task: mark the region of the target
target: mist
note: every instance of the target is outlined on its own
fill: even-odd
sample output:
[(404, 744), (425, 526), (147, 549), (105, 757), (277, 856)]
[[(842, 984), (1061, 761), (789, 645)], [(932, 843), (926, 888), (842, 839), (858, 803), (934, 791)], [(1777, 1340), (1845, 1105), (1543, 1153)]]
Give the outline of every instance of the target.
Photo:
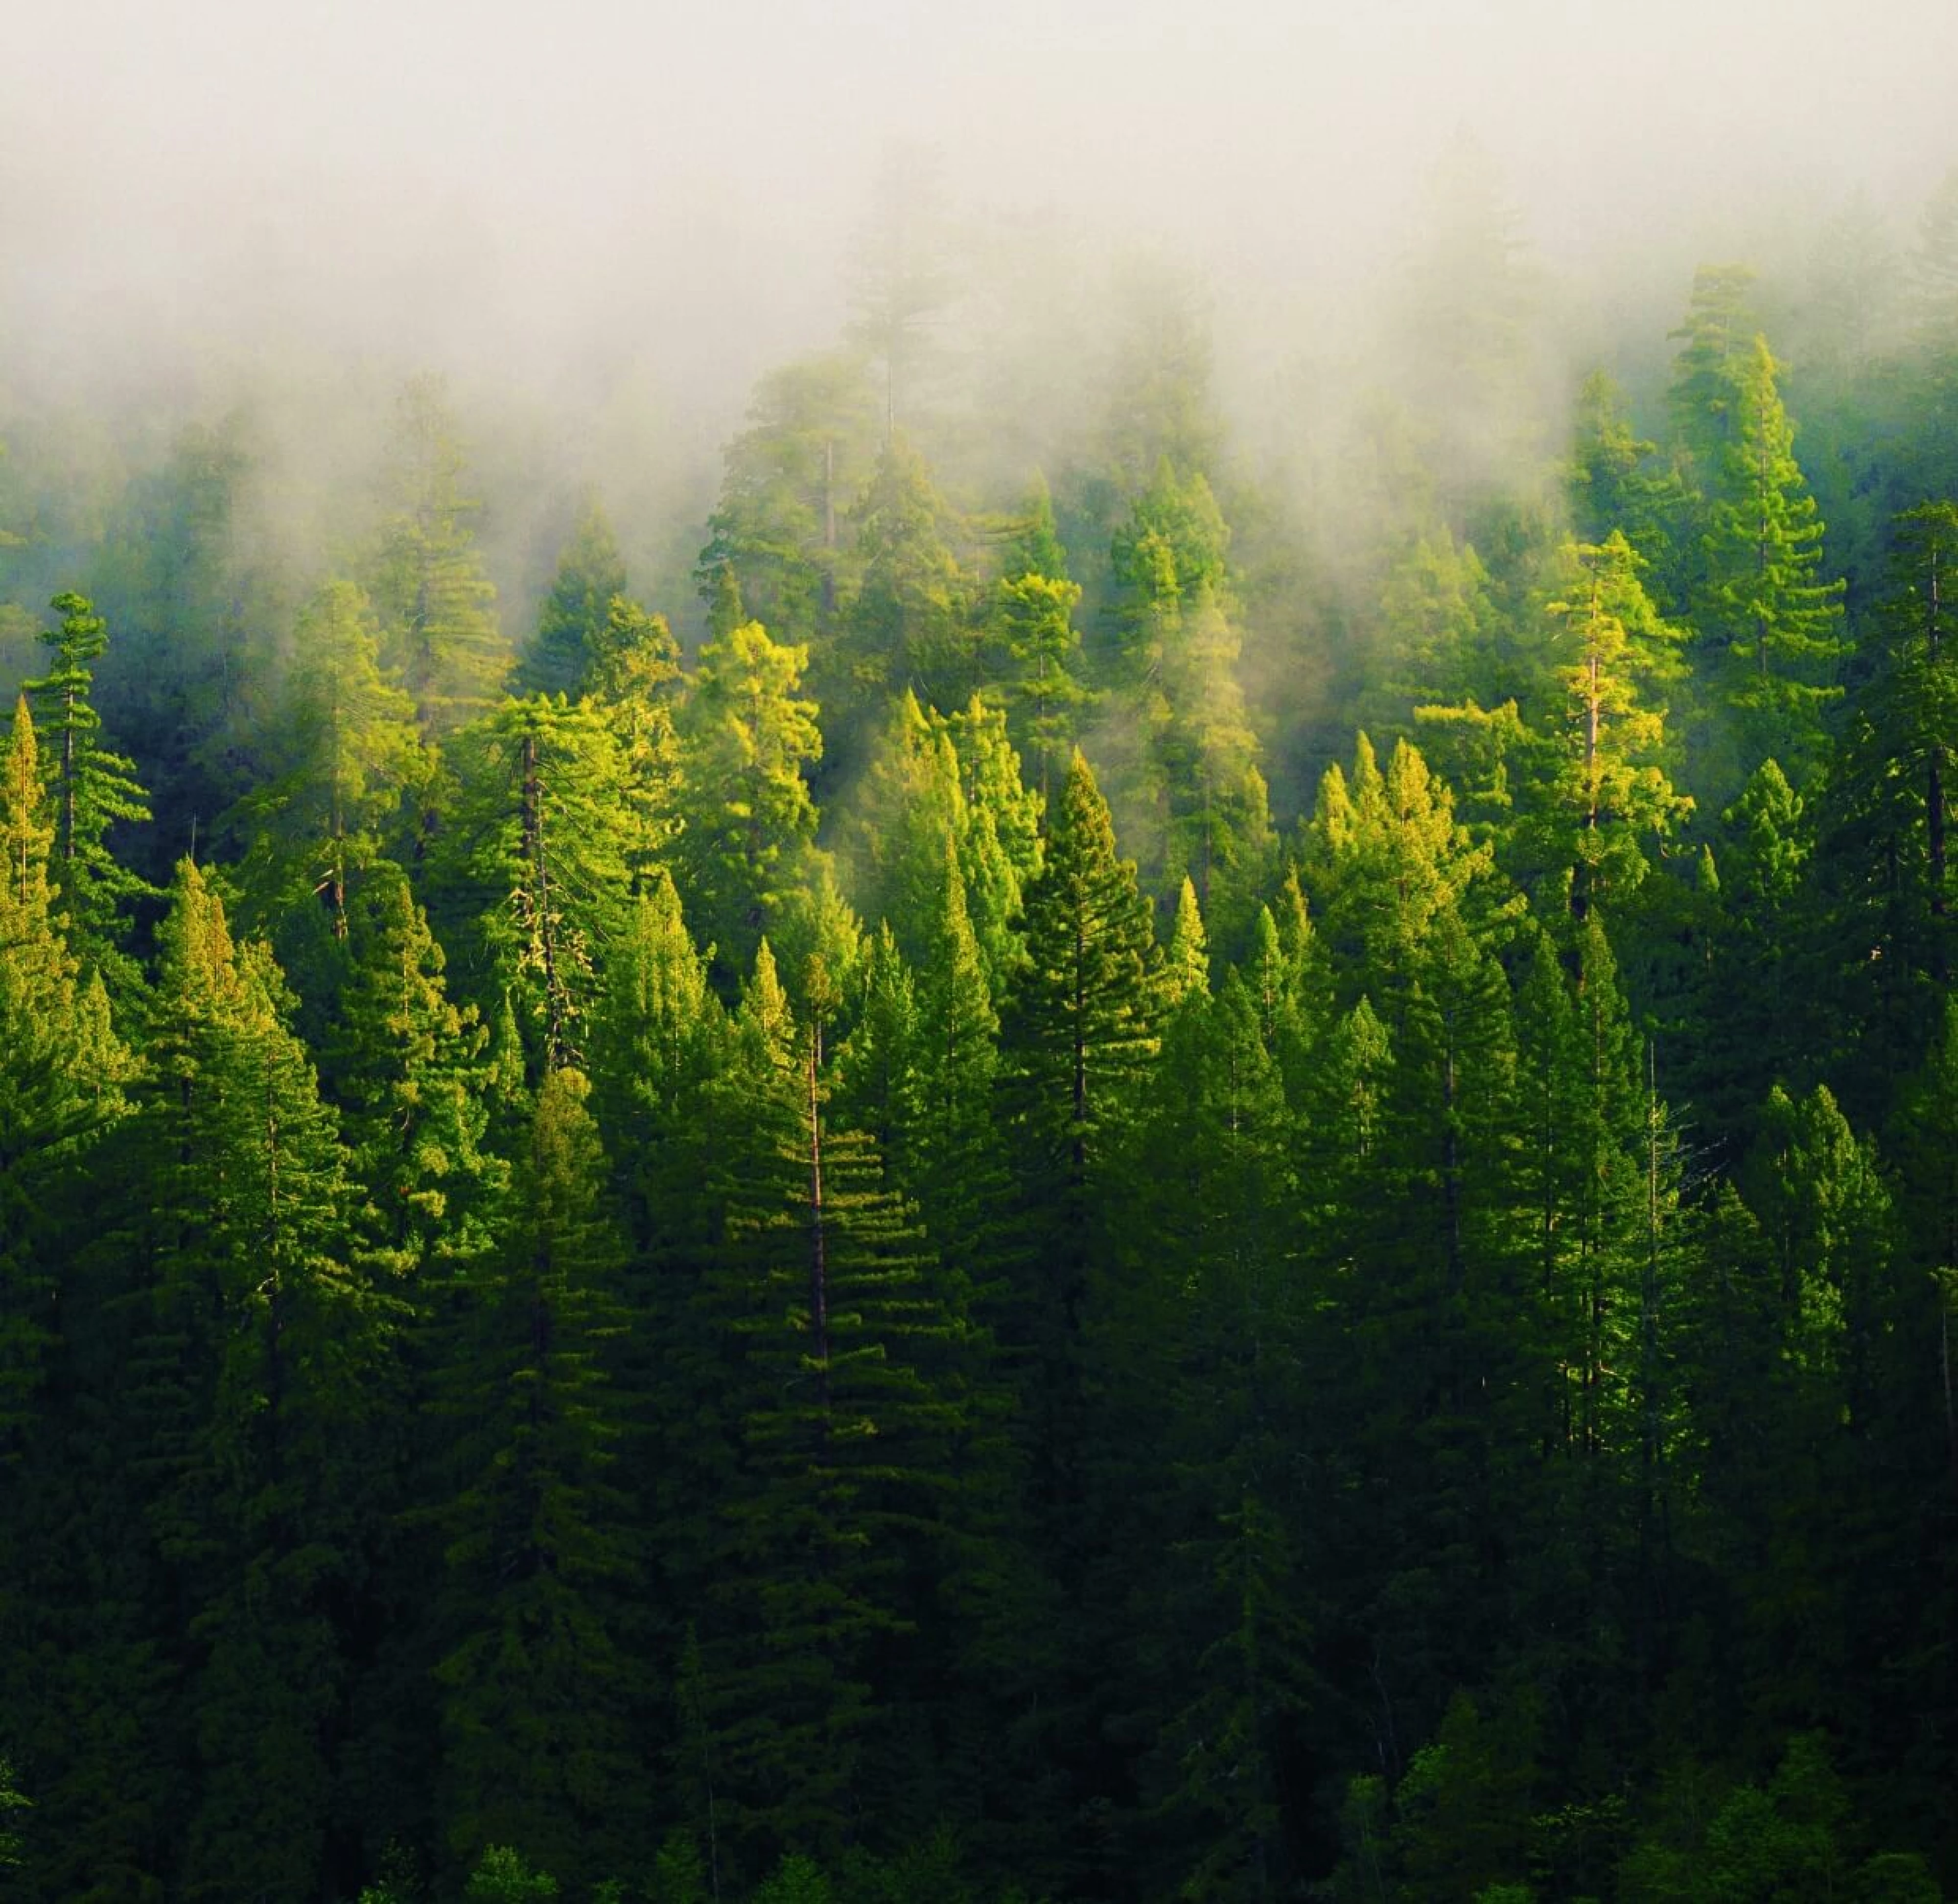
[[(606, 495), (640, 590), (683, 620), (694, 613), (689, 572), (729, 438), (769, 368), (838, 341), (880, 179), (926, 175), (943, 214), (957, 288), (944, 362), (968, 379), (960, 436), (928, 445), (942, 478), (965, 504), (997, 503), (1102, 404), (1134, 287), (1172, 277), (1211, 334), (1214, 390), (1236, 452), (1292, 486), (1304, 513), (1343, 486), (1325, 467), (1377, 385), (1405, 385), (1405, 267), (1433, 237), (1437, 176), (1468, 149), (1512, 211), (1514, 245), (1542, 285), (1541, 403), (1565, 400), (1577, 364), (1605, 360), (1633, 384), (1659, 363), (1697, 261), (1735, 256), (1804, 272), (1835, 212), (1859, 192), (1901, 248), (1928, 190), (1957, 157), (1941, 78), (1958, 49), (1958, 17), (1943, 0), (1888, 6), (1661, 4), (1624, 11), (1545, 0), (1395, 0), (1370, 7), (1072, 4), (921, 10), (889, 0), (718, 7), (185, 4), (154, 11), (87, 0), (14, 21), (0, 92), (0, 429), (43, 466), (105, 432), (125, 474), (154, 461), (179, 427), (249, 410), (266, 519), (317, 570), (359, 532), (337, 505), (372, 467), (401, 381), (427, 369), (448, 377), (487, 505), (481, 534), (518, 640), (583, 485)], [(1322, 536), (1350, 544), (1363, 528), (1326, 518)]]
[(219, 377), (251, 350), (298, 336), (360, 358), (413, 359), (535, 385), (603, 376), (623, 359), (653, 363), (688, 410), (730, 413), (759, 367), (832, 331), (844, 306), (841, 268), (882, 156), (896, 143), (934, 150), (951, 200), (979, 214), (1060, 212), (1090, 230), (1161, 245), (1212, 278), (1251, 354), (1304, 312), (1345, 308), (1404, 237), (1424, 180), (1451, 136), (1465, 130), (1488, 151), (1548, 258), (1598, 275), (1779, 235), (1858, 187), (1906, 217), (1953, 157), (1944, 84), (1958, 21), (1939, 0), (1860, 9), (1839, 4), (1602, 6), (1562, 0), (1392, 0), (1369, 8), (1014, 1), (985, 10), (909, 8), (895, 1), (677, 7), (307, 4), (258, 9), (200, 0), (152, 11), (90, 0), (13, 21), (0, 109), (8, 379), (86, 374), (112, 391), (166, 372)]

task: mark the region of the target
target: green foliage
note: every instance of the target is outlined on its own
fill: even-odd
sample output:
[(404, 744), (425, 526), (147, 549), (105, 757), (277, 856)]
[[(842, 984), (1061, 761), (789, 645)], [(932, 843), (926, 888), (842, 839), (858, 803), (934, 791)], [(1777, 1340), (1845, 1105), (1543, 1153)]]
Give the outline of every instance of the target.
[(816, 811), (802, 770), (823, 752), (815, 702), (797, 698), (809, 651), (773, 641), (759, 623), (748, 621), (702, 647), (683, 725), (686, 823), (680, 847), (685, 892), (703, 936), (731, 964), (748, 955), (784, 903), (816, 830)]
[(463, 1896), (474, 1904), (539, 1904), (560, 1895), (558, 1880), (545, 1871), (534, 1870), (516, 1851), (506, 1845), (486, 1846), (471, 1871)]
[(66, 591), (50, 604), (63, 616), (60, 629), (41, 635), (55, 658), (50, 673), (24, 684), (29, 705), (38, 707), (55, 822), (54, 879), (62, 914), (83, 956), (120, 987), (131, 976), (119, 951), (122, 908), (151, 891), (145, 882), (116, 860), (107, 841), (112, 828), (150, 819), (147, 799), (132, 762), (100, 744), (101, 721), (91, 702), (93, 667), (109, 646), (106, 623), (86, 597)]
[(470, 521), (481, 505), (463, 493), (464, 455), (440, 379), (423, 376), (410, 382), (401, 394), (385, 485), (386, 519), (369, 559), (366, 584), (385, 630), (384, 658), (413, 698), (425, 732), (444, 734), (493, 705), (509, 667), (509, 657), (495, 615), (495, 591), (483, 571)]
[(552, 1070), (537, 1092), (525, 1151), (518, 1161), (512, 1212), (496, 1261), (461, 1291), (457, 1351), (446, 1375), (443, 1411), (458, 1426), (452, 1457), (457, 1487), (439, 1513), (445, 1564), (441, 1696), (448, 1840), (464, 1856), (506, 1833), (551, 1869), (589, 1877), (610, 1868), (638, 1840), (635, 1762), (625, 1722), (635, 1693), (635, 1670), (621, 1647), (622, 1614), (638, 1573), (614, 1466), (629, 1417), (613, 1374), (626, 1316), (619, 1298), (620, 1240), (604, 1209), (605, 1164), (581, 1072)]
[(616, 733), (595, 704), (540, 696), (505, 702), (500, 710), (456, 735), (448, 751), (456, 788), (452, 810), (430, 855), (430, 896), (452, 939), (468, 949), (470, 976), (479, 1000), (512, 996), (534, 1031), (534, 1047), (545, 1067), (559, 1069), (579, 1060), (597, 987), (600, 949), (618, 930), (635, 850), (644, 844), (648, 816), (635, 801), (627, 761)]
[(937, 495), (922, 458), (901, 433), (886, 443), (857, 509), (857, 563), (860, 578), (832, 663), (844, 672), (837, 681), (819, 673), (819, 692), (833, 710), (876, 707), (883, 695), (901, 686), (943, 706), (962, 702), (975, 686), (976, 651), (965, 580), (946, 541), (946, 505)]
[(1611, 904), (1629, 898), (1693, 803), (1674, 792), (1665, 771), (1665, 709), (1650, 706), (1645, 696), (1685, 672), (1677, 652), (1684, 633), (1660, 620), (1638, 580), (1638, 559), (1623, 535), (1614, 530), (1602, 545), (1573, 544), (1566, 552), (1573, 589), (1548, 610), (1563, 626), (1553, 648), (1564, 706), (1554, 798), (1564, 835), (1556, 863), (1570, 868), (1572, 910), (1581, 917), (1595, 901)]
[(345, 939), (349, 882), (372, 862), (404, 798), (426, 784), (432, 764), (421, 747), (413, 699), (380, 670), (380, 632), (365, 594), (350, 581), (328, 583), (303, 607), (293, 630), (297, 652), (272, 729), (267, 779), (240, 805), (235, 822), (251, 835), (244, 876), (261, 915), (276, 923), (312, 901), (324, 900), (334, 938)]
[(1759, 336), (1731, 374), (1728, 433), (1717, 469), (1709, 473), (1709, 507), (1703, 538), (1707, 569), (1700, 609), (1704, 625), (1726, 643), (1725, 692), (1757, 749), (1773, 743), (1806, 771), (1819, 755), (1819, 706), (1839, 693), (1833, 667), (1846, 648), (1842, 633), (1842, 581), (1821, 579), (1823, 524), (1793, 452), (1793, 433), (1776, 388), (1778, 366)]
[[(1798, 369), (1775, 363), (1735, 268), (1699, 276), (1656, 449), (1601, 375), (1554, 444), (1547, 307), (1491, 169), (1465, 147), (1442, 176), (1383, 338), (1392, 391), (1331, 390), (1351, 429), (1275, 407), (1254, 485), (1212, 406), (1206, 315), (1173, 271), (1104, 319), (1079, 258), (1003, 230), (960, 308), (895, 190), (864, 290), (863, 357), (806, 359), (763, 380), (708, 528), (699, 656), (629, 594), (617, 538), (588, 502), (546, 573), (523, 535), (478, 548), (455, 426), (436, 385), (410, 388), (378, 512), (258, 455), (246, 421), (176, 436), (14, 416), (0, 590), (27, 600), (87, 571), (0, 762), (0, 1887), (30, 1899), (543, 1896), (907, 1900), (1931, 1899), (1954, 1871), (1958, 1024), (1950, 990), (1949, 504), (1953, 192), (1934, 195), (1899, 306), (1868, 219), (1820, 223), (1814, 268), (1760, 285)], [(104, 732), (140, 761), (166, 838), (200, 846), (163, 905), (141, 889), (144, 795)], [(544, 600), (512, 699), (489, 565)], [(368, 518), (361, 584), (287, 573), (278, 550), (326, 546)], [(1052, 363), (1031, 404), (1013, 279), (1038, 280)], [(1263, 775), (1287, 804), (1320, 781), (1282, 858)], [(927, 407), (922, 344), (962, 326)], [(1592, 347), (1646, 372), (1652, 353), (1610, 329)]]
[(728, 445), (722, 491), (696, 570), (703, 597), (712, 607), (726, 581), (733, 584), (746, 614), (714, 630), (724, 641), (746, 617), (765, 623), (793, 644), (830, 629), (852, 577), (853, 553), (839, 536), (840, 519), (869, 478), (882, 437), (878, 408), (863, 363), (852, 353), (802, 359), (770, 374), (758, 388), (746, 429)]
[(588, 689), (600, 656), (607, 648), (614, 604), (626, 597), (628, 579), (610, 522), (594, 493), (586, 495), (575, 525), (560, 555), (551, 588), (540, 612), (537, 628), (514, 683), (518, 694), (567, 694), (575, 698)]

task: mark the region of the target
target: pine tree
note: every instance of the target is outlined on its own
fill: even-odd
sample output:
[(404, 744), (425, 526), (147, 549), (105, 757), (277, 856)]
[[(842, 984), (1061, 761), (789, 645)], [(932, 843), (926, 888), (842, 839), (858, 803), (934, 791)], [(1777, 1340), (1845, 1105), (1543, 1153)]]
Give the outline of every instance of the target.
[(447, 996), (445, 956), (399, 869), (382, 862), (363, 886), (350, 916), (349, 975), (339, 996), (337, 1023), (322, 1054), (326, 1085), (341, 1108), (354, 1179), (367, 1191), (374, 1245), (393, 1274), (404, 1278), (441, 1262), (467, 1262), (481, 1253), (505, 1173), (485, 1149), (489, 1113), (482, 1095), (486, 1033), (474, 1006), (456, 1004)]
[(882, 438), (880, 412), (863, 361), (853, 353), (799, 360), (763, 379), (749, 410), (748, 426), (727, 448), (721, 494), (695, 573), (711, 608), (730, 583), (745, 605), (745, 614), (715, 628), (721, 640), (749, 618), (761, 621), (793, 643), (829, 632), (852, 579), (854, 553), (840, 534), (843, 512), (867, 481)]
[(1037, 476), (1023, 521), (1019, 524), (997, 585), (993, 610), (1008, 670), (1006, 692), (1020, 746), (1039, 759), (1038, 787), (1044, 803), (1058, 761), (1071, 750), (1081, 708), (1089, 696), (1080, 679), (1083, 667), (1080, 637), (1072, 621), (1082, 592), (1069, 575), (1045, 481)]
[(440, 735), (462, 724), (494, 703), (510, 661), (494, 613), (494, 588), (483, 572), (469, 521), (480, 506), (462, 493), (464, 458), (444, 388), (439, 379), (423, 376), (408, 383), (401, 398), (388, 477), (388, 518), (372, 556), (366, 585), (387, 632), (384, 658), (413, 697), (425, 731)]
[(438, 1668), (445, 1744), (441, 1802), (448, 1848), (465, 1862), (490, 1843), (508, 1843), (575, 1881), (617, 1869), (643, 1849), (644, 1812), (629, 1725), (641, 1668), (621, 1647), (623, 1611), (638, 1576), (623, 1493), (613, 1475), (630, 1417), (613, 1372), (626, 1319), (619, 1292), (623, 1248), (604, 1208), (607, 1169), (581, 1072), (564, 1066), (548, 1072), (537, 1095), (508, 1228), (493, 1268), (466, 1291), (455, 1358), (444, 1377), (444, 1411), (458, 1423), (455, 1491), (439, 1510), (446, 1567), (442, 1623), (448, 1647)]
[(87, 1155), (105, 1128), (120, 1115), (128, 1063), (112, 1031), (100, 979), (84, 980), (62, 934), (49, 873), (58, 832), (39, 766), (37, 741), (25, 695), (17, 702), (7, 749), (0, 763), (0, 1466), (19, 1456), (21, 1437), (33, 1420), (45, 1358), (55, 1339), (60, 1307), (58, 1240), (63, 1219), (76, 1220), (69, 1193), (82, 1181)]
[(457, 736), (448, 751), (458, 787), (453, 808), (432, 853), (429, 890), (438, 918), (455, 922), (448, 936), (471, 952), (470, 978), (484, 1001), (509, 993), (536, 1029), (535, 1050), (543, 1066), (555, 1069), (578, 1063), (597, 989), (602, 949), (616, 931), (630, 892), (627, 854), (643, 836), (619, 740), (596, 705), (540, 696), (505, 706)]
[(1044, 1511), (1065, 1520), (1078, 1491), (1082, 1376), (1079, 1335), (1091, 1282), (1108, 1259), (1128, 1133), (1140, 1107), (1158, 1040), (1160, 955), (1132, 863), (1117, 860), (1112, 820), (1086, 762), (1077, 751), (1050, 822), (1044, 863), (1025, 893), (1027, 960), (1002, 1003), (1000, 1091), (1022, 1224), (1012, 1345), (1027, 1356), (1028, 1411), (1041, 1470), (1034, 1483)]
[(1958, 642), (1950, 567), (1958, 553), (1958, 506), (1937, 502), (1911, 511), (1896, 522), (1896, 587), (1868, 623), (1863, 639), (1865, 684), (1855, 700), (1820, 808), (1825, 854), (1820, 866), (1834, 902), (1830, 929), (1838, 968), (1855, 982), (1841, 1005), (1857, 1024), (1872, 1069), (1892, 1076), (1914, 1066), (1924, 1015), (1958, 965), (1953, 938), (1953, 878), (1947, 844), (1952, 733), (1958, 715)]
[(1757, 332), (1747, 299), (1756, 275), (1748, 266), (1703, 266), (1695, 274), (1687, 316), (1681, 327), (1670, 334), (1681, 345), (1674, 356), (1668, 397), (1675, 437), (1690, 486), (1700, 489), (1719, 480), (1719, 467), (1725, 451), (1738, 439), (1740, 424), (1735, 388), (1736, 376)]
[(1085, 758), (1076, 752), (1049, 828), (1044, 863), (1024, 895), (1028, 963), (1006, 1002), (1004, 1022), (1009, 1100), (1025, 1161), (1052, 1218), (1070, 1225), (1087, 1220), (1091, 1186), (1107, 1162), (1155, 1048), (1158, 952), (1131, 863), (1117, 860), (1112, 820)]
[[(714, 1576), (717, 1641), (705, 1653), (705, 1706), (727, 1795), (723, 1814), (751, 1847), (836, 1845), (854, 1804), (927, 1773), (874, 1750), (879, 1736), (905, 1723), (889, 1706), (927, 1696), (901, 1670), (920, 1611), (910, 1591), (948, 1517), (950, 1459), (968, 1408), (955, 1383), (973, 1351), (958, 1278), (932, 1275), (923, 1240), (889, 1188), (870, 1139), (831, 1126), (823, 1043), (825, 984), (810, 976), (811, 1022), (798, 1031), (768, 964), (759, 966), (743, 1012), (743, 1052), (729, 1080), (746, 1110), (723, 1256), (702, 1298), (733, 1358), (727, 1375), (740, 1464), (719, 1513), (723, 1540)], [(879, 1684), (871, 1662), (888, 1652), (891, 1671)]]
[(330, 1797), (328, 1744), (342, 1722), (347, 1667), (335, 1618), (366, 1567), (385, 1505), (363, 1486), (373, 1420), (389, 1400), (385, 1311), (341, 1256), (347, 1205), (343, 1158), (305, 1053), (281, 1022), (282, 987), (263, 947), (233, 947), (221, 904), (194, 866), (180, 866), (161, 937), (162, 959), (148, 1072), (135, 1131), (144, 1169), (139, 1251), (151, 1267), (151, 1316), (131, 1361), (151, 1538), (191, 1617), (184, 1696), (197, 1774), (178, 1880), (187, 1897), (308, 1888), (320, 1871)]
[(383, 673), (379, 665), (380, 632), (365, 594), (350, 581), (326, 585), (302, 609), (293, 631), (297, 657), (285, 685), (267, 778), (244, 801), (237, 816), (252, 833), (245, 878), (258, 898), (261, 915), (277, 919), (315, 897), (323, 901), (335, 939), (347, 938), (349, 879), (372, 861), (403, 797), (426, 781), (430, 762), (420, 745), (413, 699)]
[(1650, 869), (1650, 857), (1691, 809), (1691, 800), (1674, 793), (1664, 769), (1665, 710), (1647, 704), (1646, 693), (1684, 672), (1677, 653), (1684, 634), (1659, 619), (1638, 579), (1638, 559), (1623, 535), (1614, 530), (1603, 544), (1570, 544), (1565, 553), (1574, 588), (1548, 610), (1562, 625), (1556, 648), (1564, 702), (1560, 765), (1554, 789), (1558, 832), (1555, 865), (1570, 872), (1570, 907), (1575, 918), (1583, 919), (1595, 899), (1627, 898)]
[(106, 839), (112, 826), (147, 821), (150, 813), (132, 762), (100, 745), (101, 721), (92, 703), (93, 668), (109, 645), (106, 624), (87, 597), (69, 591), (55, 597), (50, 605), (63, 616), (60, 630), (41, 634), (55, 658), (50, 673), (24, 684), (30, 705), (38, 706), (55, 807), (54, 879), (62, 918), (80, 955), (121, 989), (127, 990), (134, 973), (119, 950), (121, 908), (150, 892), (147, 884), (116, 860)]
[(948, 1262), (963, 1265), (977, 1278), (1000, 1250), (996, 1215), (1006, 1199), (1003, 1155), (994, 1114), (1000, 1024), (980, 946), (966, 906), (965, 884), (955, 845), (947, 841), (940, 888), (933, 908), (917, 976), (919, 1107), (915, 1155), (918, 1162), (909, 1187), (920, 1208), (927, 1234)]
[(1579, 392), (1573, 456), (1567, 481), (1576, 537), (1582, 543), (1602, 544), (1615, 533), (1621, 534), (1664, 588), (1673, 577), (1671, 529), (1681, 505), (1677, 473), (1661, 473), (1652, 467), (1659, 446), (1638, 436), (1624, 411), (1623, 393), (1602, 369), (1589, 375)]
[(927, 702), (948, 707), (963, 701), (977, 686), (977, 653), (968, 600), (968, 585), (947, 542), (947, 511), (919, 454), (901, 433), (886, 443), (860, 506), (856, 553), (861, 578), (834, 651), (823, 654), (816, 684), (822, 699), (832, 710), (832, 727), (858, 707), (873, 713), (884, 695), (903, 686), (920, 693)]
[(823, 751), (814, 702), (797, 697), (809, 651), (775, 642), (760, 625), (749, 621), (702, 648), (683, 728), (686, 825), (680, 844), (684, 892), (702, 933), (730, 964), (743, 958), (778, 911), (816, 830), (816, 812), (802, 768)]
[(1119, 642), (1108, 659), (1112, 683), (1129, 707), (1136, 733), (1129, 752), (1111, 764), (1117, 800), (1141, 839), (1151, 876), (1171, 889), (1187, 873), (1208, 904), (1214, 876), (1219, 900), (1233, 895), (1248, 927), (1256, 890), (1264, 881), (1270, 841), (1266, 791), (1235, 668), (1241, 645), (1225, 564), (1230, 535), (1207, 484), (1199, 475), (1184, 484), (1165, 464), (1114, 540), (1112, 561), (1122, 597), (1116, 618)]
[(594, 492), (586, 493), (572, 532), (560, 553), (556, 572), (540, 615), (538, 627), (520, 666), (514, 686), (518, 694), (565, 694), (575, 699), (588, 689), (594, 664), (604, 647), (613, 604), (626, 597), (627, 575), (611, 524)]
[(1700, 609), (1703, 621), (1725, 641), (1727, 699), (1747, 719), (1754, 745), (1805, 770), (1820, 753), (1820, 706), (1839, 692), (1833, 667), (1843, 651), (1841, 602), (1844, 584), (1821, 580), (1823, 524), (1793, 452), (1793, 433), (1776, 388), (1778, 369), (1764, 339), (1758, 336), (1731, 373), (1728, 432), (1717, 467), (1708, 472), (1710, 494), (1703, 540), (1707, 571)]
[(1488, 843), (1474, 844), (1455, 816), (1451, 790), (1431, 772), (1420, 751), (1405, 741), (1397, 743), (1383, 774), (1369, 740), (1358, 737), (1351, 778), (1336, 765), (1326, 770), (1304, 836), (1300, 873), (1316, 908), (1317, 933), (1342, 977), (1342, 1000), (1367, 992), (1385, 1011), (1408, 984), (1421, 943), (1437, 916), (1458, 911), (1476, 935), (1497, 932), (1518, 905), (1495, 874), (1494, 850)]

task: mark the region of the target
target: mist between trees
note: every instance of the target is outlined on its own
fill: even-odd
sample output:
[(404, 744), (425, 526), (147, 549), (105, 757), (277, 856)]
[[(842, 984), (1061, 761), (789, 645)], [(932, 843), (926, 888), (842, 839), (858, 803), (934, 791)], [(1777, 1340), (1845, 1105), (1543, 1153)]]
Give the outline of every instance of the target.
[(559, 380), (451, 353), (445, 375), (305, 333), (187, 378), (57, 375), (8, 396), (0, 481), (0, 670), (17, 684), (0, 808), (0, 1875), (21, 1897), (1520, 1899), (1936, 1899), (1956, 1880), (1958, 1047), (1946, 794), (1958, 732), (1958, 173), (1896, 219), (1862, 200), (1701, 262), (1545, 263), (1485, 152), (1454, 140), (1354, 321), (1260, 345), (1228, 282), (1062, 219), (974, 211), (924, 152), (892, 156), (848, 245), (838, 321), (766, 363), (724, 432), (631, 350), (592, 350)]

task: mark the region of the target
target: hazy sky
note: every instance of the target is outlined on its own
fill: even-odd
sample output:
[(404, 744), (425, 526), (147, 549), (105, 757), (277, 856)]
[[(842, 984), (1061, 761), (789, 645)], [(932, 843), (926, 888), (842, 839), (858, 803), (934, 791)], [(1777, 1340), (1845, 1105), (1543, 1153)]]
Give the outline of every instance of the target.
[(492, 336), (511, 352), (579, 337), (602, 316), (660, 338), (686, 375), (751, 367), (835, 320), (838, 266), (879, 153), (895, 138), (936, 146), (951, 192), (965, 204), (1052, 208), (1170, 241), (1222, 276), (1288, 284), (1348, 274), (1394, 223), (1452, 132), (1465, 127), (1493, 151), (1551, 255), (1608, 251), (1688, 227), (1715, 233), (1777, 182), (1817, 206), (1861, 183), (1882, 201), (1910, 208), (1958, 155), (1958, 0), (1358, 0), (1348, 5), (1155, 0), (705, 0), (610, 5), (599, 0), (46, 0), (11, 10), (0, 73), (0, 243), (6, 339), (141, 353), (133, 337), (335, 315), (346, 334), (433, 350), (443, 336)]

